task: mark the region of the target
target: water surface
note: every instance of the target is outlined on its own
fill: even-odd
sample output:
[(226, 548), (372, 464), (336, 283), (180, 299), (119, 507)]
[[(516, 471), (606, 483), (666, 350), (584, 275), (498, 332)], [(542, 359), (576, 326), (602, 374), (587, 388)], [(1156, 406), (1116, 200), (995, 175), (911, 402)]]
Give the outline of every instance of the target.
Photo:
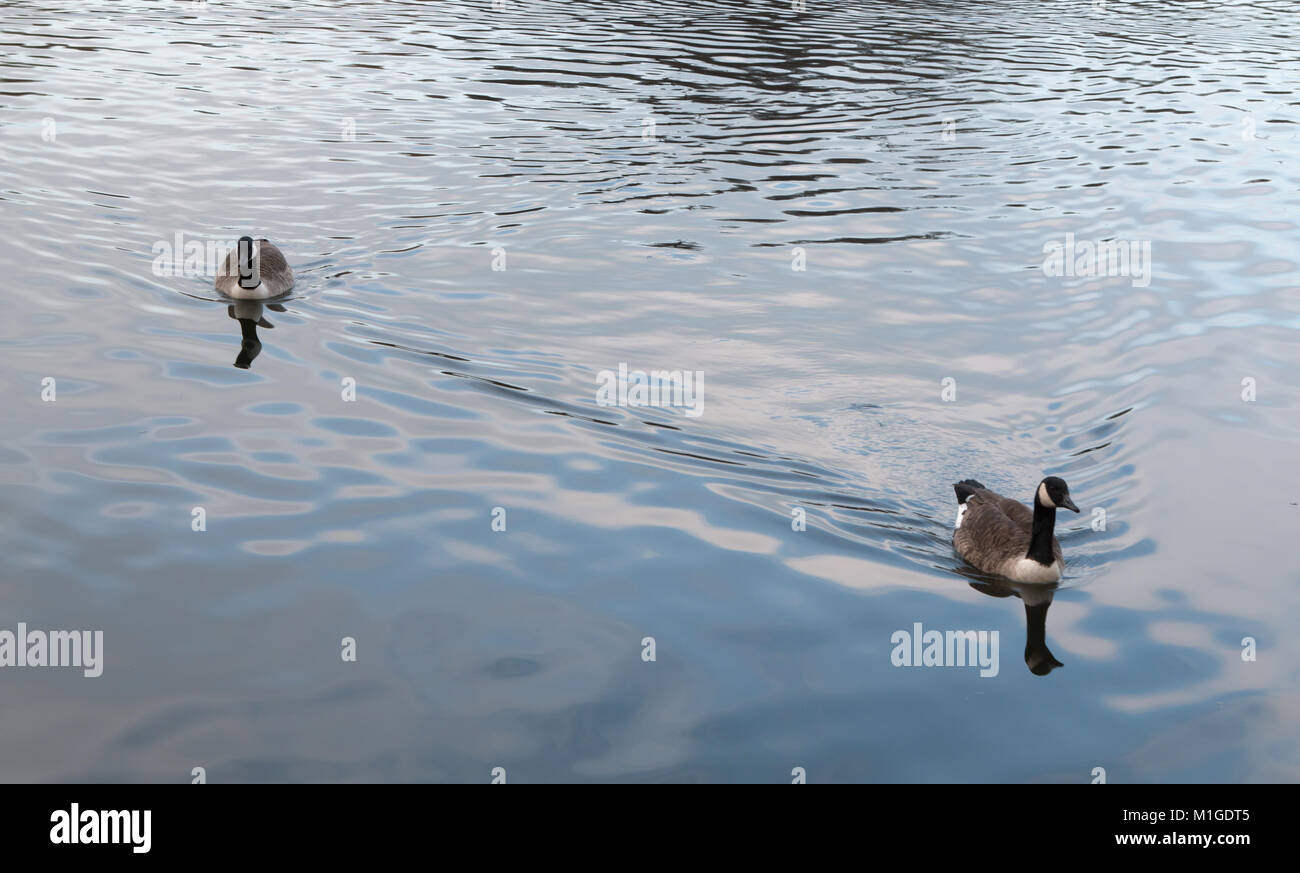
[[(184, 781), (201, 765), (210, 781), (487, 781), (502, 766), (511, 781), (788, 781), (797, 766), (813, 781), (1092, 781), (1248, 781), (1300, 779), (1296, 662), (1300, 307), (1297, 284), (1297, 21), (1288, 3), (818, 3), (646, 0), (317, 3), (0, 3), (0, 258), (8, 277), (0, 336), (1, 625), (104, 631), (104, 675), (49, 668), (0, 670), (0, 779)], [(1070, 566), (1046, 613), (1045, 645), (1066, 666), (1037, 677), (1024, 664), (1028, 597), (977, 578), (951, 554), (952, 482), (969, 477), (1027, 501), (1045, 474), (1064, 476), (1082, 510), (1058, 528)], [(260, 354), (240, 369), (240, 326), (205, 276), (156, 270), (159, 247), (177, 239), (226, 244), (245, 233), (272, 238), (293, 263), (299, 283), (281, 311), (261, 311)], [(891, 635), (914, 628), (999, 632), (1001, 670), (893, 667)], [(599, 378), (619, 366), (703, 373), (703, 412), (599, 405)], [(1065, 239), (1150, 243), (1151, 275), (1046, 276), (1043, 248)]]

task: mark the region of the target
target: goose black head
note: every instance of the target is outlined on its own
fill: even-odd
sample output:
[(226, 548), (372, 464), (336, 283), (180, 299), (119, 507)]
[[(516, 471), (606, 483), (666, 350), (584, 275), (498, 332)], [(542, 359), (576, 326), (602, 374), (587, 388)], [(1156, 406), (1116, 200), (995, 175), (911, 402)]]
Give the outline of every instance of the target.
[(1065, 508), (1077, 513), (1080, 511), (1071, 499), (1066, 481), (1058, 477), (1052, 476), (1046, 478), (1040, 483), (1036, 495), (1036, 503), (1048, 508)]

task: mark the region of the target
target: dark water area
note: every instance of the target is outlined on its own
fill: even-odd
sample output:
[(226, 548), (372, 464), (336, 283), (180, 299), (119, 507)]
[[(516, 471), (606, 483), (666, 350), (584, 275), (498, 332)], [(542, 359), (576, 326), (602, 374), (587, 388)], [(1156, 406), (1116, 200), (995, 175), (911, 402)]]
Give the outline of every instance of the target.
[[(1300, 20), (1290, 2), (957, 3), (604, 0), (322, 3), (40, 2), (0, 3), (0, 258), (7, 276), (0, 330), (0, 627), (103, 631), (102, 676), (62, 667), (0, 668), (0, 781), (188, 781), (200, 765), (211, 782), (446, 781), (622, 781), (811, 781), (1093, 782), (1268, 781), (1300, 781), (1297, 530), (1300, 525), (1300, 275), (1298, 267)], [(1065, 477), (1082, 512), (1057, 519), (1067, 567), (1059, 588), (1017, 588), (982, 578), (952, 553), (953, 482), (970, 477), (1027, 502), (1047, 474)], [(219, 300), (209, 261), (246, 233), (275, 241), (298, 280), (277, 308)], [(897, 632), (997, 632), (1000, 668), (894, 666)], [(693, 403), (637, 405), (625, 372), (667, 370)], [(1026, 667), (1026, 641), (1065, 664), (1040, 677)], [(240, 367), (242, 319), (258, 326), (259, 352)]]

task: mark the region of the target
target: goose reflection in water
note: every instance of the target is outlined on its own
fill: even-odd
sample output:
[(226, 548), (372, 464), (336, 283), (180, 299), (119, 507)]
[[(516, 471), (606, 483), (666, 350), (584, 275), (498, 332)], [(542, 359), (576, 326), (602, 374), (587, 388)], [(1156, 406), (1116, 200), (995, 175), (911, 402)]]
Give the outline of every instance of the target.
[(1027, 666), (1034, 675), (1043, 676), (1064, 665), (1054, 657), (1046, 642), (1046, 616), (1057, 586), (1031, 583), (1020, 584), (1002, 580), (992, 581), (970, 581), (971, 588), (993, 597), (1003, 597), (1016, 596), (1021, 598), (1025, 608), (1027, 632), (1024, 658)]
[(257, 332), (258, 327), (270, 329), (274, 327), (264, 316), (264, 308), (276, 312), (286, 312), (284, 306), (278, 303), (264, 303), (260, 301), (240, 300), (226, 307), (229, 317), (239, 322), (242, 337), (240, 351), (235, 359), (234, 366), (243, 369), (249, 369), (253, 360), (257, 357), (262, 348)]

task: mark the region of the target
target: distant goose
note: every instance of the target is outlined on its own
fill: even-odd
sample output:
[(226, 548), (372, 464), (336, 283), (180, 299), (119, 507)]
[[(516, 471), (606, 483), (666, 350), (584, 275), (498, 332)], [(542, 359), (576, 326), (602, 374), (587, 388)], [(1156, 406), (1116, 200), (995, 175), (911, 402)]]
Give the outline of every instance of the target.
[(1055, 514), (1058, 507), (1080, 512), (1071, 499), (1065, 481), (1057, 477), (1046, 477), (1037, 487), (1032, 513), (1024, 504), (987, 489), (977, 481), (968, 479), (954, 485), (959, 507), (953, 541), (957, 553), (966, 561), (983, 572), (1020, 582), (1049, 583), (1059, 581), (1063, 570), (1062, 550), (1054, 534)]
[(216, 291), (231, 298), (250, 300), (262, 300), (283, 295), (293, 287), (294, 276), (283, 254), (276, 246), (265, 239), (254, 240), (249, 236), (240, 237), (236, 248), (228, 252), (214, 282)]

